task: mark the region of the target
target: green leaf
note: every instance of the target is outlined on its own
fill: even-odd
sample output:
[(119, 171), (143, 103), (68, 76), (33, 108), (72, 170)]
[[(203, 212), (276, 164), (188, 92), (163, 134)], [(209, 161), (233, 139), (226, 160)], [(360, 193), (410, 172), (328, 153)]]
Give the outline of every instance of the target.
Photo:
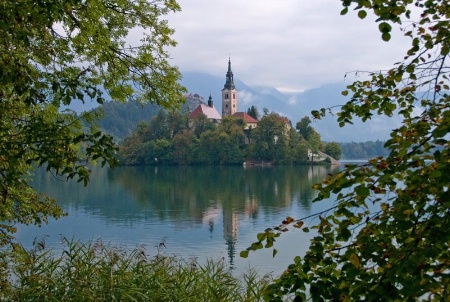
[(269, 241), (263, 246), (266, 248), (271, 248), (273, 245), (273, 241)]
[(310, 112), (312, 113), (310, 114), (312, 114), (314, 118), (319, 119), (321, 118), (320, 112), (318, 110), (314, 110)]
[(240, 253), (240, 257), (245, 258), (247, 258), (249, 254), (249, 251), (247, 250), (242, 251)]
[(356, 267), (359, 269), (361, 267), (360, 260), (359, 256), (355, 253), (352, 253), (349, 258), (350, 262)]
[(278, 250), (277, 249), (273, 249), (272, 257), (274, 258), (278, 252)]
[(382, 40), (386, 42), (388, 42), (391, 38), (391, 37), (390, 33), (386, 32), (385, 31), (382, 35)]
[(258, 233), (257, 236), (258, 241), (260, 241), (264, 240), (267, 236), (267, 234), (265, 233)]
[(364, 10), (360, 10), (359, 9), (358, 16), (360, 19), (364, 19), (367, 15), (367, 12)]
[(379, 24), (379, 28), (380, 32), (384, 33), (388, 33), (391, 32), (392, 28), (393, 27), (389, 24), (385, 22), (383, 22)]
[[(30, 176), (31, 165), (46, 166), (48, 172), (64, 173), (62, 177), (88, 184), (90, 171), (86, 168), (98, 160), (102, 165), (116, 162), (116, 144), (109, 135), (94, 135), (99, 117), (91, 112), (75, 115), (61, 107), (77, 99), (84, 103), (88, 99), (101, 103), (105, 102), (100, 96), (102, 90), (114, 100), (140, 99), (144, 102), (152, 102), (166, 108), (176, 108), (184, 101), (183, 94), (186, 90), (179, 82), (182, 73), (169, 61), (167, 49), (176, 44), (171, 36), (173, 32), (164, 19), (168, 15), (181, 9), (175, 1), (116, 1), (112, 4), (100, 1), (68, 1), (45, 1), (38, 3), (31, 1), (2, 1), (0, 7), (0, 33), (2, 48), (1, 62), (0, 113), (2, 120), (0, 128), (0, 197), (0, 221), (8, 212), (8, 223), (42, 224), (49, 217), (59, 218), (64, 213), (53, 199), (39, 198), (36, 191), (29, 185), (33, 180)], [(130, 31), (140, 27), (142, 38), (131, 47), (126, 47)], [(9, 236), (0, 222), (0, 251)]]
[(345, 7), (345, 8), (341, 10), (340, 14), (343, 15), (347, 14), (348, 12), (348, 7)]

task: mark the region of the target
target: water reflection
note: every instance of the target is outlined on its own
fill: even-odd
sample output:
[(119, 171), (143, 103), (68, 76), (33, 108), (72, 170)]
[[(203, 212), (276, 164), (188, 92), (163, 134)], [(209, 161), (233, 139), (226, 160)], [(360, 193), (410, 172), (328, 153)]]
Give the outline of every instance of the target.
[[(299, 211), (303, 213), (291, 213), (298, 216), (311, 212), (311, 201), (315, 195), (311, 185), (320, 181), (335, 168), (321, 166), (317, 167), (300, 166), (294, 167), (119, 167), (113, 170), (107, 169), (93, 169), (90, 186), (86, 187), (74, 182), (62, 182), (38, 170), (34, 186), (39, 190), (57, 199), (65, 210), (76, 217), (75, 221), (63, 218), (57, 228), (64, 236), (71, 237), (75, 230), (83, 232), (98, 232), (104, 238), (114, 236), (115, 240), (126, 242), (133, 240), (142, 241), (149, 237), (153, 240), (169, 235), (180, 254), (187, 251), (197, 252), (201, 249), (212, 252), (222, 249), (222, 245), (226, 244), (225, 255), (231, 266), (235, 265), (237, 252), (251, 243), (248, 238), (256, 239), (255, 234), (281, 221), (285, 216), (293, 211)], [(25, 228), (20, 228), (19, 239), (30, 241)], [(81, 231), (81, 221), (88, 226)], [(52, 232), (53, 228), (46, 228), (42, 232)], [(239, 236), (245, 237), (245, 243)], [(33, 229), (29, 233), (37, 231)]]
[[(120, 167), (114, 171), (108, 170), (108, 183), (120, 186), (134, 197), (139, 207), (160, 215), (160, 219), (176, 221), (188, 219), (189, 223), (203, 223), (203, 216), (207, 209), (221, 207), (230, 208), (239, 213), (244, 213), (251, 217), (256, 218), (259, 212), (272, 211), (288, 206), (293, 202), (300, 202), (303, 208), (309, 209), (314, 192), (311, 188), (312, 184), (321, 180), (329, 171), (329, 167), (302, 167), (258, 167), (245, 169), (241, 167), (170, 167), (146, 168)], [(104, 171), (95, 174), (94, 183), (102, 181)], [(109, 212), (105, 216), (115, 216), (115, 213)], [(140, 219), (140, 217), (126, 217), (130, 219)], [(107, 211), (112, 209), (108, 207), (103, 207)], [(120, 214), (118, 219), (125, 219)]]

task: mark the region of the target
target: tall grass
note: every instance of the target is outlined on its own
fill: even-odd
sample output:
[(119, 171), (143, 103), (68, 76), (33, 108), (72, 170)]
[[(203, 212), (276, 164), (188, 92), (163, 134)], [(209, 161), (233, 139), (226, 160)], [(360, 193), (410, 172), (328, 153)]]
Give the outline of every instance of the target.
[(64, 248), (58, 257), (54, 251), (44, 249), (42, 241), (31, 251), (26, 251), (18, 245), (11, 250), (2, 250), (0, 260), (0, 301), (180, 301), (263, 301), (263, 290), (269, 281), (267, 277), (259, 277), (255, 271), (249, 271), (240, 277), (235, 277), (222, 261), (208, 261), (204, 264), (200, 264), (194, 260), (186, 260), (167, 256), (160, 252), (150, 258), (144, 248), (137, 248), (131, 251), (121, 247), (104, 245), (101, 241), (85, 243), (64, 239)]

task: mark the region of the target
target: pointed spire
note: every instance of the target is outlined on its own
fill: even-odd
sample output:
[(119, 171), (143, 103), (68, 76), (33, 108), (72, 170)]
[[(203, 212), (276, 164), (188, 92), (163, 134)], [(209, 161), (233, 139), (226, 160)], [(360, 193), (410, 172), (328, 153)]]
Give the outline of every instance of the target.
[(235, 89), (235, 85), (233, 79), (233, 74), (231, 68), (231, 61), (229, 57), (228, 68), (228, 70), (226, 76), (226, 82), (224, 86), (224, 89)]

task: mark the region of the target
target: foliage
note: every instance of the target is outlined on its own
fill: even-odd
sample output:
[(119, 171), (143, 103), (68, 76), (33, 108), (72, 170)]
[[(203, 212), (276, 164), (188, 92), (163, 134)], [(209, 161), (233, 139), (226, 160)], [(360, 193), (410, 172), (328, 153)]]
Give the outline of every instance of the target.
[(338, 160), (341, 158), (342, 150), (340, 145), (336, 142), (328, 142), (327, 144), (326, 142), (324, 149), (324, 153), (328, 154), (329, 155), (335, 159)]
[[(335, 200), (328, 209), (301, 219), (287, 218), (278, 226), (258, 235), (258, 241), (243, 253), (262, 247), (264, 243), (270, 247), (277, 235), (291, 228), (314, 232), (309, 249), (303, 257), (298, 256), (283, 274), (268, 287), (266, 299), (273, 301), (281, 301), (289, 296), (299, 302), (308, 299), (315, 301), (339, 300), (344, 301), (415, 301), (420, 300), (447, 301), (450, 294), (450, 192), (450, 151), (449, 144), (450, 120), (449, 71), (448, 57), (450, 50), (450, 6), (448, 0), (411, 1), (342, 0), (345, 15), (353, 6), (362, 20), (370, 10), (378, 17), (377, 22), (383, 40), (389, 41), (392, 25), (405, 24), (404, 35), (411, 38), (411, 47), (402, 61), (389, 70), (369, 73), (367, 80), (359, 80), (348, 86), (343, 93), (352, 97), (337, 113), (339, 125), (344, 126), (356, 118), (366, 121), (374, 114), (390, 115), (399, 114), (404, 120), (400, 128), (392, 130), (390, 138), (385, 144), (390, 154), (371, 159), (364, 165), (349, 165), (342, 171), (329, 177), (314, 187), (320, 191), (316, 201), (327, 199)], [(318, 119), (329, 110), (323, 109), (312, 113)], [(402, 18), (409, 19), (414, 14), (418, 19), (405, 22)]]
[[(104, 245), (101, 241), (84, 244), (64, 239), (65, 245), (59, 256), (45, 249), (45, 241), (37, 242), (36, 249), (27, 252), (17, 246), (20, 251), (5, 258), (0, 258), (3, 265), (8, 265), (8, 275), (2, 275), (0, 301), (234, 301), (262, 301), (262, 292), (268, 280), (257, 275), (255, 271), (249, 271), (240, 277), (235, 277), (222, 261), (209, 260), (203, 265), (194, 260), (186, 261), (165, 255), (160, 251), (152, 258), (142, 246), (129, 251), (124, 248)], [(6, 259), (11, 260), (13, 266), (3, 263)]]
[(232, 165), (241, 164), (246, 160), (269, 161), (279, 164), (304, 163), (308, 161), (307, 155), (309, 150), (313, 147), (317, 149), (321, 146), (320, 135), (311, 127), (311, 143), (304, 140), (290, 125), (290, 121), (275, 113), (271, 113), (261, 118), (256, 129), (245, 129), (245, 123), (241, 118), (225, 117), (220, 124), (214, 124), (205, 115), (201, 115), (192, 121), (188, 121), (187, 114), (181, 114), (177, 112), (168, 113), (161, 110), (148, 124), (140, 124), (133, 134), (125, 139), (119, 146), (120, 163), (124, 165), (186, 165), (199, 164)]
[(191, 146), (193, 146), (194, 134), (189, 130), (184, 130), (183, 132), (176, 134), (173, 140), (174, 150), (174, 161), (180, 164), (186, 164), (192, 162), (193, 153), (191, 150)]
[(301, 136), (306, 140), (308, 141), (312, 150), (312, 152), (317, 153), (318, 149), (323, 149), (320, 135), (311, 125), (311, 120), (308, 116), (304, 116), (296, 125), (296, 128)]
[(305, 139), (308, 140), (314, 129), (311, 125), (311, 120), (309, 116), (306, 116), (296, 123), (296, 128), (301, 136)]
[(268, 114), (265, 114), (260, 120), (257, 127), (252, 132), (252, 144), (254, 145), (253, 149), (252, 158), (259, 160), (268, 161), (279, 160), (284, 157), (285, 146), (286, 142), (285, 137), (288, 133), (289, 121), (285, 118), (276, 113), (272, 113)]
[(259, 113), (256, 107), (252, 105), (249, 109), (248, 107), (247, 114), (249, 115), (255, 119), (258, 120), (259, 118)]
[[(63, 214), (55, 201), (45, 196), (41, 196), (28, 185), (34, 165), (44, 166), (55, 175), (70, 179), (74, 178), (85, 183), (89, 180), (89, 165), (98, 162), (102, 165), (115, 163), (115, 147), (111, 137), (104, 134), (95, 126), (96, 113), (86, 113), (80, 116), (70, 111), (61, 111), (73, 102), (93, 101), (102, 104), (105, 98), (122, 101), (129, 100), (154, 103), (169, 108), (176, 108), (181, 101), (184, 89), (179, 84), (180, 72), (169, 64), (165, 48), (176, 44), (171, 38), (173, 31), (161, 17), (181, 9), (173, 0), (140, 1), (124, 0), (115, 2), (100, 0), (85, 1), (81, 0), (46, 1), (14, 1), (0, 0), (0, 107), (0, 214), (0, 245), (10, 241), (14, 223), (38, 224), (45, 222), (48, 216), (58, 217)], [(133, 34), (141, 31), (141, 41), (128, 46), (126, 40), (133, 30)]]
[(201, 134), (209, 130), (211, 130), (211, 131), (215, 129), (215, 127), (214, 123), (210, 120), (209, 120), (207, 116), (203, 114), (200, 115), (200, 116), (193, 120), (193, 130), (196, 136), (200, 138)]
[(312, 129), (309, 134), (308, 141), (310, 145), (312, 150), (314, 153), (323, 148), (321, 138), (319, 133), (314, 129)]
[(98, 108), (102, 113), (102, 115), (98, 121), (98, 125), (103, 132), (110, 134), (117, 140), (122, 140), (133, 133), (137, 126), (141, 122), (147, 122), (161, 110), (161, 108), (154, 104), (142, 104), (136, 101), (129, 101), (124, 103), (120, 102), (106, 102)]

